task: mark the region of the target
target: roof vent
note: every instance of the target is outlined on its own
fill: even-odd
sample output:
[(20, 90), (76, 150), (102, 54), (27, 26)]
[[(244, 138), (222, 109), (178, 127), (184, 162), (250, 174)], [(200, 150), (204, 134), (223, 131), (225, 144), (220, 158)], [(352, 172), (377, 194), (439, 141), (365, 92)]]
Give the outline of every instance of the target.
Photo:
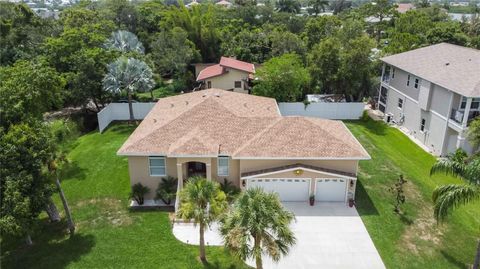
[(220, 93), (215, 93), (214, 96), (219, 97), (220, 97)]
[(446, 65), (447, 66), (451, 63), (448, 62), (444, 64)]

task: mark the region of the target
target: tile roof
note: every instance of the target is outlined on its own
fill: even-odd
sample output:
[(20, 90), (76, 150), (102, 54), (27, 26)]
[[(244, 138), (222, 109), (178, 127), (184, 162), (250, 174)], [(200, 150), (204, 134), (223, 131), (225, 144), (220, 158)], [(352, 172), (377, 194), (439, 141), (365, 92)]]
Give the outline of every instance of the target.
[(199, 73), (196, 80), (198, 81), (213, 77), (219, 76), (224, 74), (229, 71), (225, 68), (230, 68), (250, 73), (251, 74), (255, 73), (255, 65), (250, 63), (245, 62), (231, 58), (226, 57), (222, 57), (219, 64), (212, 65), (205, 68), (201, 71)]
[(368, 154), (347, 129), (342, 122), (329, 120), (300, 117), (284, 117), (280, 115), (275, 99), (238, 93), (216, 89), (209, 89), (201, 91), (160, 99), (151, 111), (118, 151), (118, 155), (163, 155), (172, 157), (179, 156), (209, 156), (228, 155), (234, 158), (282, 158), (363, 159), (369, 158)]
[(222, 56), (219, 64), (225, 67), (227, 67), (243, 71), (251, 73), (255, 73), (255, 68), (254, 64), (238, 60), (234, 59), (235, 58), (224, 57)]
[(226, 69), (219, 64), (215, 64), (217, 65), (212, 65), (205, 68), (201, 71), (199, 73), (197, 79), (197, 81), (202, 80), (213, 77), (221, 75), (225, 73), (226, 73)]
[(401, 53), (385, 57), (380, 59), (386, 63), (396, 67), (428, 81), (467, 97), (480, 97), (480, 50), (444, 43), (438, 44)]

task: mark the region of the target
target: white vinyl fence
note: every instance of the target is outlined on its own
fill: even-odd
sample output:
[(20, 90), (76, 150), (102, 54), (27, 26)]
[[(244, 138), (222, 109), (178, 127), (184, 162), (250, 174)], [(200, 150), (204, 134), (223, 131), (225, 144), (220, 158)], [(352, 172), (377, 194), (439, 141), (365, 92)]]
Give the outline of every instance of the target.
[[(346, 119), (359, 119), (362, 115), (365, 104), (363, 103), (312, 103), (305, 107), (304, 103), (299, 102), (295, 103), (279, 103), (278, 105), (282, 116), (305, 116), (329, 119), (345, 120)], [(97, 114), (100, 132), (103, 132), (108, 125), (113, 121), (120, 120), (122, 121), (129, 120), (129, 114), (128, 103), (112, 103), (108, 105)], [(134, 116), (136, 120), (141, 120), (148, 114), (155, 104), (156, 103), (133, 103)]]
[[(100, 111), (97, 115), (99, 127), (100, 132), (103, 132), (106, 127), (113, 121), (118, 120), (130, 120), (128, 103), (111, 103)], [(133, 109), (134, 119), (139, 120), (144, 119), (147, 114), (148, 114), (155, 104), (154, 102), (150, 103), (133, 103)]]
[(305, 104), (300, 102), (294, 103), (279, 103), (279, 108), (282, 116), (303, 116), (316, 117), (328, 119), (346, 120), (349, 119), (359, 119), (362, 115), (365, 105), (365, 104), (360, 102), (350, 103), (311, 103), (305, 106)]

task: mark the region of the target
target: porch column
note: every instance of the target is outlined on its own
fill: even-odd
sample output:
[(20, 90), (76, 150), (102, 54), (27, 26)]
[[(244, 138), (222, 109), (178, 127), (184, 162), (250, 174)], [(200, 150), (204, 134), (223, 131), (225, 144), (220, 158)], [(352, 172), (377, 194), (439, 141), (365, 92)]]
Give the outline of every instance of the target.
[(206, 163), (206, 176), (207, 180), (211, 180), (212, 178), (211, 163), (211, 161), (210, 161)]
[(467, 98), (466, 106), (464, 112), (463, 120), (462, 123), (462, 127), (465, 128), (467, 127), (468, 119), (471, 107), (472, 99), (474, 98)]
[(179, 208), (180, 204), (179, 192), (183, 189), (183, 165), (182, 163), (178, 163), (178, 160), (177, 163), (177, 174), (178, 182), (177, 189), (177, 193), (175, 201), (175, 211), (176, 213)]

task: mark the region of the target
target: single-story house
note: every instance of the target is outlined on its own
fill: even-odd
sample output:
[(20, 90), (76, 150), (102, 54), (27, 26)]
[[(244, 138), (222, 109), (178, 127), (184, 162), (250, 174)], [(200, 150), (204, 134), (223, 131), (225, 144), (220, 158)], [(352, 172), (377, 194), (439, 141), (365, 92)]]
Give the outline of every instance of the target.
[(243, 93), (249, 93), (251, 85), (250, 81), (252, 80), (255, 73), (255, 65), (253, 64), (227, 57), (221, 57), (220, 63), (216, 64), (195, 64), (196, 81), (200, 83), (202, 89), (216, 88), (226, 90)]
[(271, 98), (250, 95), (217, 89), (209, 89), (160, 99), (154, 107), (119, 150), (117, 154), (128, 157), (131, 186), (139, 182), (153, 191), (144, 198), (150, 200), (154, 199), (154, 192), (163, 177), (170, 176), (178, 178), (178, 190), (182, 189), (185, 180), (194, 175), (200, 175), (208, 179), (220, 182), (226, 179), (243, 190), (254, 187), (261, 187), (268, 191), (276, 192), (282, 201), (308, 201), (312, 194), (318, 202), (346, 202), (350, 199), (354, 199), (359, 161), (371, 159), (366, 151), (341, 121), (295, 116), (281, 116), (276, 101)]

